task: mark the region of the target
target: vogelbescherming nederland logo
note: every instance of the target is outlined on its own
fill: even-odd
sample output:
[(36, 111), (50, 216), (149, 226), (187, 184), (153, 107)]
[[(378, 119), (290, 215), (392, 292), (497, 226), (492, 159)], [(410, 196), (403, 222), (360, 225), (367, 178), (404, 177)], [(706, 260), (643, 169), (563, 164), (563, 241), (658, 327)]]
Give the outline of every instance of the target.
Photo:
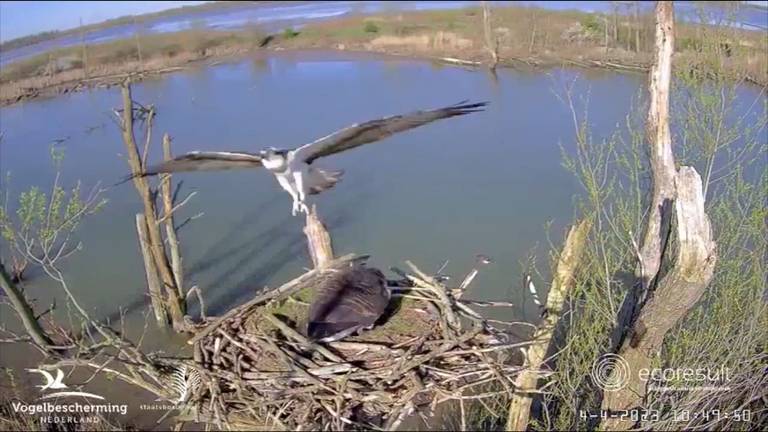
[[(28, 372), (39, 374), (45, 382), (37, 386), (43, 394), (36, 403), (25, 403), (18, 401), (12, 402), (12, 406), (15, 412), (36, 417), (41, 425), (50, 425), (95, 424), (100, 423), (106, 414), (127, 414), (127, 404), (116, 404), (105, 402), (93, 403), (89, 400), (104, 401), (105, 397), (92, 393), (70, 390), (69, 386), (64, 383), (64, 374), (62, 370), (56, 368), (55, 375), (44, 369), (27, 369)], [(86, 401), (62, 402), (62, 398), (66, 399), (76, 397), (86, 399)]]

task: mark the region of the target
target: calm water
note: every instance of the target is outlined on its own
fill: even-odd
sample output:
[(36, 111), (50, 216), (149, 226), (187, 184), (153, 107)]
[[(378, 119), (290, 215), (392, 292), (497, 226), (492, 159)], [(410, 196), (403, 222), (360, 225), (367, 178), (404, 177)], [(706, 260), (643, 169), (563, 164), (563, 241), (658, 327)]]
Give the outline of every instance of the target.
[[(572, 217), (572, 195), (578, 190), (572, 176), (560, 167), (560, 143), (568, 143), (573, 135), (569, 114), (551, 91), (576, 75), (574, 71), (561, 71), (548, 75), (502, 71), (496, 84), (486, 73), (413, 61), (400, 61), (321, 53), (276, 56), (194, 70), (135, 85), (134, 99), (157, 107), (155, 138), (170, 132), (175, 153), (199, 149), (223, 150), (297, 146), (355, 122), (413, 110), (447, 105), (466, 99), (491, 101), (487, 112), (439, 122), (317, 162), (320, 167), (345, 169), (343, 182), (319, 198), (319, 211), (331, 230), (337, 253), (355, 252), (372, 254), (373, 263), (385, 268), (410, 259), (432, 271), (448, 258), (447, 272), (458, 277), (470, 269), (477, 252), (492, 256), (497, 262), (481, 275), (476, 295), (487, 298), (518, 294), (520, 264), (532, 248), (545, 249), (545, 223), (554, 221), (552, 234), (557, 237)], [(198, 192), (179, 218), (205, 213), (180, 232), (188, 282), (202, 287), (212, 314), (250, 297), (255, 289), (282, 283), (308, 265), (301, 217), (290, 217), (290, 198), (267, 172), (256, 170), (176, 175), (175, 179), (183, 182), (182, 193)], [(117, 89), (89, 92), (2, 109), (2, 128), (5, 132), (2, 170), (11, 172), (11, 191), (53, 181), (48, 154), (52, 139), (71, 137), (65, 144), (64, 180), (70, 185), (79, 178), (84, 185), (111, 184), (127, 171), (118, 130), (108, 113), (120, 103)], [(119, 307), (141, 308), (145, 305), (142, 266), (135, 241), (134, 216), (141, 208), (134, 188), (128, 183), (105, 193), (110, 202), (104, 210), (90, 219), (82, 233), (83, 250), (66, 263), (74, 288), (100, 315), (111, 316)], [(592, 104), (603, 107), (591, 119), (606, 133), (623, 118), (641, 80), (635, 76), (597, 74), (582, 83), (590, 87)]]
[[(565, 83), (577, 79), (576, 98), (589, 95), (590, 117), (596, 139), (607, 137), (624, 118), (644, 82), (643, 76), (561, 70), (534, 74), (501, 69), (496, 81), (484, 72), (419, 62), (335, 53), (287, 53), (179, 73), (135, 85), (134, 99), (157, 107), (154, 159), (162, 132), (172, 134), (174, 153), (196, 150), (256, 150), (268, 146), (292, 148), (353, 123), (387, 115), (451, 104), (465, 99), (490, 101), (488, 111), (433, 124), (317, 162), (320, 167), (345, 169), (345, 177), (336, 188), (319, 197), (319, 212), (331, 230), (336, 253), (358, 252), (372, 255), (372, 264), (386, 269), (410, 259), (427, 271), (435, 271), (447, 259), (446, 273), (459, 280), (471, 268), (475, 254), (484, 253), (497, 261), (480, 274), (468, 298), (505, 299), (519, 306), (502, 314), (507, 318), (534, 319), (536, 312), (521, 286), (521, 264), (533, 250), (542, 269), (547, 270), (547, 234), (558, 245), (573, 214), (573, 197), (579, 190), (575, 179), (561, 167), (561, 146), (573, 148), (572, 116), (553, 93)], [(180, 231), (188, 286), (198, 285), (205, 295), (209, 314), (217, 314), (251, 297), (256, 289), (276, 286), (298, 275), (309, 264), (302, 230), (303, 218), (290, 216), (291, 199), (268, 173), (256, 170), (175, 175), (174, 180), (183, 181), (183, 193), (198, 192), (178, 216), (205, 214)], [(0, 110), (0, 129), (6, 134), (0, 154), (0, 170), (12, 172), (12, 196), (34, 184), (45, 188), (52, 180), (48, 151), (53, 139), (65, 138), (64, 184), (111, 184), (128, 172), (118, 131), (110, 119), (111, 109), (120, 105), (119, 90), (109, 89), (29, 102)], [(63, 265), (73, 291), (94, 316), (118, 319), (120, 310), (126, 310), (129, 336), (139, 336), (147, 306), (143, 268), (137, 246), (134, 215), (142, 209), (131, 183), (108, 190), (109, 205), (86, 222), (80, 236), (84, 248)], [(34, 271), (26, 290), (41, 309), (58, 298), (60, 318), (66, 311), (60, 290)], [(0, 363), (18, 368), (32, 366), (40, 359), (22, 350), (1, 350)], [(146, 344), (172, 352), (179, 344), (152, 330)], [(1, 319), (14, 327), (16, 320), (4, 306)], [(537, 281), (545, 292), (547, 282)]]

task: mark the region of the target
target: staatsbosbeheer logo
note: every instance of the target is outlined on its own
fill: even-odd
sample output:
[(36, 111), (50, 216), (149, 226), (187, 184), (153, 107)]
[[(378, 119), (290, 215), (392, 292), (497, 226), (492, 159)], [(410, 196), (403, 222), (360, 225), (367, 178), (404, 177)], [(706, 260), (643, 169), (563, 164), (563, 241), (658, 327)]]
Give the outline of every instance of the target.
[(63, 383), (64, 375), (63, 371), (60, 369), (56, 369), (56, 374), (55, 378), (50, 372), (40, 369), (27, 369), (27, 371), (40, 374), (45, 379), (45, 383), (36, 387), (41, 388), (41, 392), (51, 389), (52, 390), (62, 390), (46, 394), (40, 397), (40, 400), (62, 397), (74, 397), (76, 396), (88, 398), (92, 398), (100, 400), (105, 400), (102, 396), (91, 393), (76, 391), (67, 391), (62, 389), (68, 389), (67, 385)]

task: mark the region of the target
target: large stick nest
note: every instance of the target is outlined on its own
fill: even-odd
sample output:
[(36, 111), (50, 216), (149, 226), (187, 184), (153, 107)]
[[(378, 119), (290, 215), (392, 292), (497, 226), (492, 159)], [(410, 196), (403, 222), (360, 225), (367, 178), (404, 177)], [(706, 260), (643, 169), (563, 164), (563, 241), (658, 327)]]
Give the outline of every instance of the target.
[(373, 330), (332, 343), (314, 343), (303, 336), (307, 303), (298, 299), (339, 269), (365, 257), (346, 256), (333, 261), (323, 269), (313, 270), (282, 286), (259, 296), (212, 322), (190, 341), (194, 346), (194, 362), (190, 366), (183, 398), (189, 408), (186, 419), (216, 423), (222, 427), (255, 429), (395, 429), (410, 414), (430, 415), (440, 402), (457, 400), (462, 404), (469, 399), (476, 401), (511, 394), (514, 379), (522, 368), (509, 361), (528, 342), (510, 343), (507, 332), (496, 328), (470, 307), (475, 306), (511, 306), (501, 302), (480, 302), (462, 299), (462, 295), (474, 276), (468, 277), (460, 287), (452, 289), (408, 263), (411, 273), (397, 271), (403, 278), (395, 289), (393, 301), (399, 307)]

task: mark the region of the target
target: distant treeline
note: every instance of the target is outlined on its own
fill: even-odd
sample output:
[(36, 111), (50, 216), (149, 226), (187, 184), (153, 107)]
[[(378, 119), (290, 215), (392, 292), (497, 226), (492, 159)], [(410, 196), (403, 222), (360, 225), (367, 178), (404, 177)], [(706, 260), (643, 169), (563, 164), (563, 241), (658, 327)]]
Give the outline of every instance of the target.
[(65, 32), (56, 30), (52, 31), (48, 31), (16, 38), (0, 44), (0, 51), (16, 49), (25, 46), (31, 45), (48, 40), (54, 39), (64, 34)]
[(65, 36), (93, 31), (121, 25), (131, 24), (137, 21), (145, 21), (153, 19), (181, 15), (189, 13), (196, 13), (227, 8), (247, 7), (260, 3), (274, 3), (276, 2), (258, 1), (243, 2), (241, 1), (212, 1), (203, 4), (191, 6), (183, 6), (152, 13), (136, 15), (127, 15), (97, 23), (82, 26), (67, 30), (60, 30), (48, 31), (16, 38), (5, 42), (0, 43), (0, 51), (10, 50), (31, 45)]

